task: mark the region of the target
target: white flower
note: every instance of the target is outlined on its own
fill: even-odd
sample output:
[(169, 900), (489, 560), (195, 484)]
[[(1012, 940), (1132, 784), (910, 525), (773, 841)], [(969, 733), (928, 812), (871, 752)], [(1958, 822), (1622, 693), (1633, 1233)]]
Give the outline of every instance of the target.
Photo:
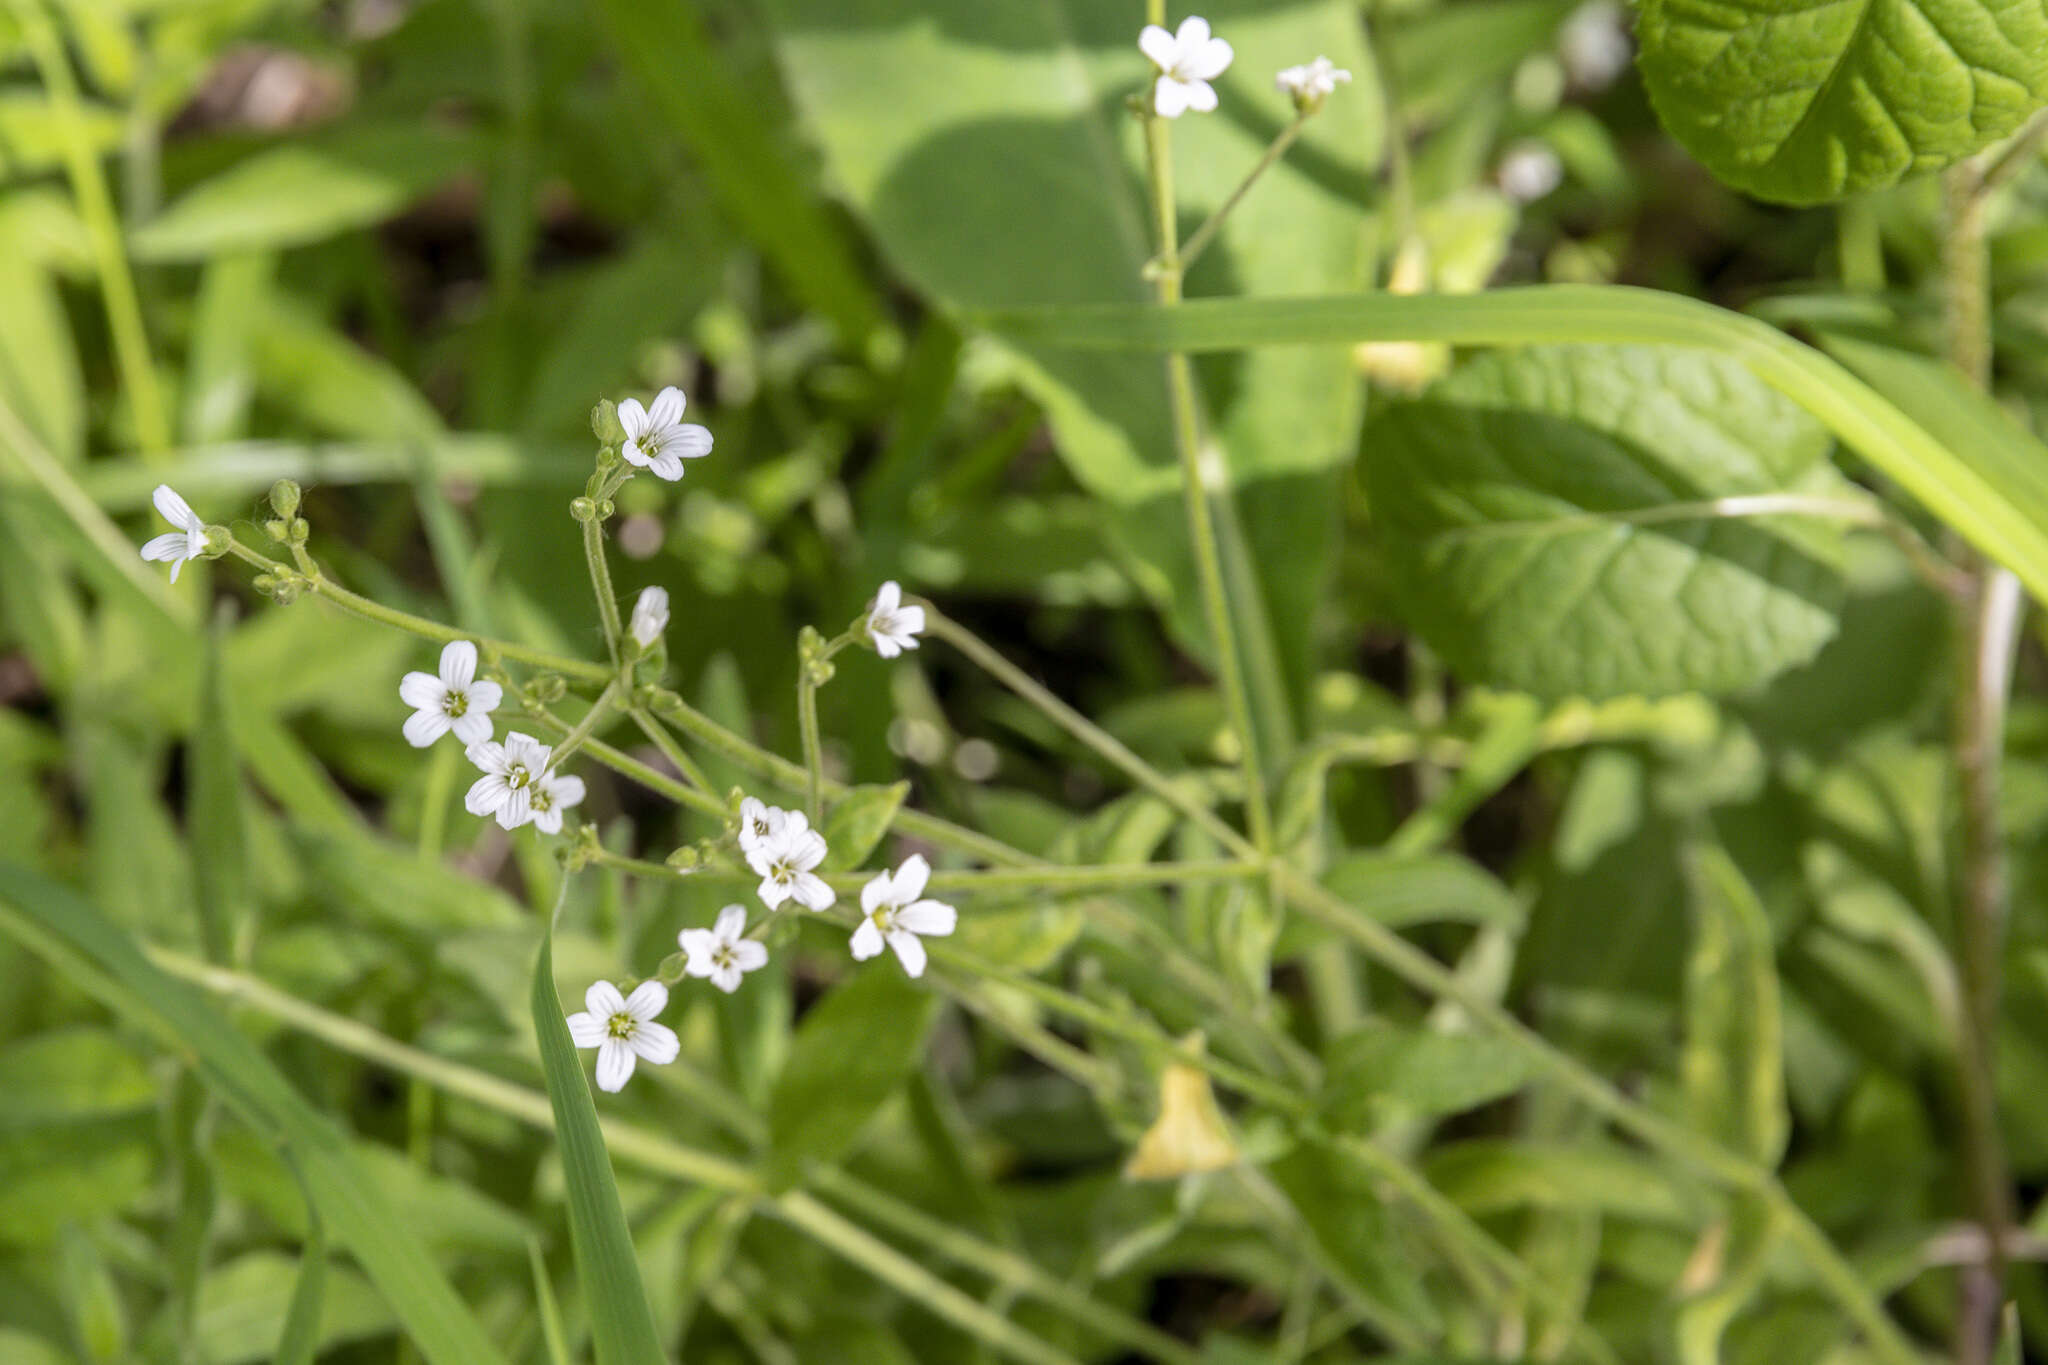
[(408, 672), (400, 683), (399, 696), (416, 711), (404, 724), (403, 733), (408, 742), (419, 749), (429, 746), (451, 730), (465, 747), (490, 739), (493, 729), (489, 714), (502, 702), (502, 689), (496, 682), (475, 679), (479, 651), (471, 641), (448, 642), (440, 655), (439, 676), (419, 671)]
[(1284, 69), (1277, 73), (1275, 83), (1279, 91), (1290, 96), (1299, 109), (1317, 107), (1334, 92), (1337, 86), (1351, 82), (1353, 76), (1348, 70), (1337, 68), (1327, 57), (1319, 55), (1310, 63)]
[(158, 485), (153, 494), (154, 504), (162, 516), (179, 530), (154, 537), (139, 548), (141, 557), (148, 561), (167, 561), (172, 564), (170, 580), (175, 583), (184, 562), (200, 557), (206, 548), (206, 527), (186, 501), (167, 485)]
[(1626, 12), (1618, 0), (1590, 0), (1574, 11), (1559, 31), (1557, 48), (1571, 82), (1585, 90), (1599, 90), (1610, 84), (1626, 70), (1633, 56), (1633, 46), (1628, 32)]
[(743, 854), (751, 858), (756, 849), (766, 847), (782, 828), (788, 813), (781, 808), (768, 806), (756, 798), (746, 796), (741, 803), (738, 836), (738, 843)]
[(1498, 183), (1505, 194), (1520, 203), (1529, 203), (1547, 196), (1562, 184), (1563, 167), (1556, 153), (1545, 143), (1532, 139), (1524, 139), (1513, 144), (1504, 155), (1496, 171)]
[(672, 1029), (652, 1021), (667, 1005), (668, 991), (659, 981), (645, 981), (624, 998), (613, 984), (599, 980), (586, 992), (586, 1011), (567, 1015), (567, 1026), (577, 1048), (599, 1048), (595, 1077), (600, 1088), (608, 1092), (619, 1092), (631, 1077), (638, 1058), (657, 1065), (673, 1062), (679, 1054), (679, 1039)]
[(512, 830), (533, 818), (533, 788), (546, 772), (552, 749), (519, 732), (509, 732), (502, 744), (488, 741), (473, 745), (466, 750), (467, 758), (486, 774), (470, 786), (465, 798), (465, 808), (476, 816), (494, 816), (503, 829)]
[(664, 480), (675, 481), (683, 476), (682, 460), (710, 454), (714, 438), (705, 427), (681, 422), (686, 404), (685, 396), (674, 385), (664, 388), (647, 409), (635, 398), (622, 399), (617, 406), (617, 415), (627, 437), (621, 452), (628, 463), (645, 468)]
[(731, 993), (737, 990), (745, 973), (765, 965), (769, 955), (765, 944), (745, 937), (747, 911), (737, 904), (724, 907), (711, 929), (686, 929), (679, 934), (679, 944), (688, 955), (684, 970), (690, 977), (707, 978), (722, 991)]
[(871, 607), (866, 623), (866, 630), (877, 653), (884, 658), (895, 658), (904, 650), (918, 648), (916, 636), (926, 629), (925, 611), (921, 605), (902, 605), (900, 584), (892, 580), (882, 584)]
[(922, 855), (911, 855), (893, 874), (882, 872), (861, 890), (863, 920), (852, 936), (850, 945), (853, 959), (863, 961), (878, 955), (886, 945), (896, 953), (908, 975), (915, 977), (922, 975), (928, 958), (919, 936), (944, 936), (954, 933), (958, 916), (953, 906), (921, 897), (931, 871)]
[(830, 907), (837, 897), (830, 887), (812, 871), (822, 862), (828, 850), (822, 835), (809, 828), (807, 817), (800, 811), (785, 812), (780, 826), (746, 855), (750, 866), (763, 878), (757, 892), (769, 909), (776, 909), (786, 900), (793, 900), (810, 910), (821, 911)]
[(628, 633), (643, 650), (651, 649), (666, 630), (669, 622), (669, 596), (665, 589), (651, 585), (643, 590), (636, 601), (629, 620)]
[(582, 779), (574, 775), (560, 775), (551, 771), (543, 773), (531, 783), (530, 805), (532, 823), (547, 834), (559, 834), (562, 828), (564, 811), (581, 804), (586, 795), (586, 786)]
[(1208, 21), (1193, 15), (1182, 22), (1174, 35), (1155, 25), (1147, 25), (1140, 35), (1139, 48), (1160, 70), (1154, 87), (1153, 107), (1160, 117), (1176, 118), (1189, 109), (1206, 112), (1217, 108), (1217, 96), (1209, 82), (1222, 74), (1232, 61), (1234, 52), (1228, 41), (1212, 37)]

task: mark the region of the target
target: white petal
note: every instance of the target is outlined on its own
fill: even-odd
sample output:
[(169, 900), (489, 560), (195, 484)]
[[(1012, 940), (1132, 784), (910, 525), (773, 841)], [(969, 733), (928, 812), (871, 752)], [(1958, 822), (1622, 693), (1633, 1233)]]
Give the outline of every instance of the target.
[(873, 643), (879, 657), (886, 659), (897, 658), (903, 650), (892, 635), (870, 630)]
[(203, 533), (204, 525), (187, 502), (167, 485), (158, 485), (152, 496), (154, 504), (161, 515), (169, 522), (187, 532)]
[(1230, 65), (1234, 58), (1234, 51), (1230, 43), (1217, 37), (1189, 53), (1183, 64), (1183, 75), (1202, 81), (1210, 81), (1221, 75)]
[(650, 458), (641, 451), (636, 441), (629, 440), (621, 447), (621, 454), (628, 463), (640, 467), (648, 467), (651, 463)]
[(503, 689), (498, 683), (488, 680), (478, 680), (471, 683), (468, 688), (469, 710), (473, 713), (486, 713), (494, 711), (501, 704), (503, 697)]
[(1175, 32), (1176, 45), (1184, 56), (1193, 54), (1211, 40), (1211, 27), (1204, 17), (1191, 15), (1184, 19)]
[(647, 464), (647, 468), (658, 478), (672, 482), (680, 480), (683, 476), (684, 470), (680, 455), (671, 446), (664, 446), (659, 455)]
[(651, 425), (657, 429), (672, 427), (680, 423), (686, 408), (686, 398), (676, 386), (667, 386), (662, 389), (648, 409), (647, 417)]
[(743, 980), (743, 970), (735, 964), (716, 968), (709, 974), (712, 984), (722, 991), (729, 994), (736, 992)]
[(515, 829), (528, 822), (532, 816), (530, 785), (508, 789), (505, 797), (495, 813), (496, 822), (507, 831)]
[(586, 1012), (577, 1012), (566, 1017), (566, 1023), (574, 1044), (579, 1048), (590, 1048), (599, 1046), (607, 1035), (606, 1020)]
[[(926, 631), (926, 616), (924, 606), (914, 604), (903, 607), (896, 615), (895, 627), (898, 634), (907, 637), (913, 637)], [(906, 648), (916, 648), (915, 639), (905, 638), (904, 643)]]
[(547, 834), (560, 834), (563, 823), (563, 814), (559, 807), (552, 806), (546, 809), (532, 808), (530, 816), (531, 822), (540, 831)]
[(1189, 109), (1199, 112), (1212, 112), (1217, 108), (1218, 98), (1212, 86), (1204, 79), (1194, 79), (1185, 83), (1186, 101)]
[(587, 795), (585, 782), (580, 777), (573, 775), (563, 775), (549, 779), (549, 789), (557, 810), (565, 810), (581, 804)]
[(141, 557), (149, 561), (166, 561), (180, 563), (190, 557), (187, 553), (189, 538), (184, 532), (171, 532), (159, 535), (144, 543), (140, 548)]
[(896, 903), (893, 893), (893, 875), (885, 870), (877, 875), (863, 886), (860, 899), (863, 912), (871, 912), (879, 906)]
[(718, 939), (729, 941), (739, 941), (743, 936), (747, 926), (748, 913), (742, 905), (732, 904), (724, 907), (720, 912), (711, 931)]
[(766, 965), (770, 954), (765, 944), (753, 939), (741, 939), (733, 944), (733, 954), (735, 963), (741, 971), (751, 971)]
[[(472, 707), (462, 717), (449, 718), (449, 726), (465, 746), (479, 744), (489, 740), (492, 733), (492, 724), (489, 715)], [(435, 712), (438, 717), (443, 713)]]
[(600, 980), (595, 982), (587, 989), (585, 1000), (588, 1011), (602, 1020), (608, 1020), (625, 1009), (624, 997), (612, 983)]
[(635, 1067), (635, 1053), (624, 1040), (607, 1037), (599, 1048), (596, 1069), (596, 1080), (601, 1089), (614, 1093), (620, 1091), (630, 1078)]
[(769, 877), (774, 863), (777, 849), (773, 836), (756, 838), (751, 846), (743, 848), (748, 864), (755, 873), (764, 877)]
[(475, 678), (478, 659), (477, 649), (475, 643), (465, 640), (459, 640), (448, 643), (441, 654), (439, 668), (441, 678), (454, 690), (466, 689)]
[(656, 1018), (668, 1004), (668, 993), (666, 988), (659, 980), (647, 980), (637, 986), (625, 1001), (625, 1009), (637, 1019), (644, 1021)]
[(874, 615), (882, 617), (892, 616), (901, 604), (901, 590), (898, 582), (891, 580), (883, 583), (877, 593), (874, 606)]
[(176, 583), (183, 565), (189, 561), (190, 555), (174, 561), (170, 570), (169, 579), (172, 584)]
[(650, 1063), (659, 1065), (673, 1062), (679, 1054), (679, 1038), (673, 1030), (659, 1023), (643, 1022), (635, 1030), (630, 1043), (639, 1056)]
[(814, 874), (800, 871), (794, 879), (792, 894), (797, 901), (813, 911), (822, 911), (829, 908), (835, 903), (836, 894), (830, 886)]
[(1171, 119), (1177, 118), (1187, 110), (1189, 102), (1188, 86), (1171, 76), (1161, 75), (1154, 84), (1154, 110), (1159, 116)]
[(711, 454), (714, 444), (712, 433), (705, 427), (694, 424), (681, 424), (663, 448), (685, 459), (699, 458)]
[(446, 688), (439, 677), (420, 671), (407, 672), (401, 682), (399, 693), (402, 701), (408, 706), (420, 709), (441, 708), (446, 696)]
[(469, 746), (465, 750), (465, 758), (485, 773), (501, 776), (507, 767), (504, 746), (500, 743), (488, 741)]
[(920, 977), (924, 972), (927, 961), (926, 950), (916, 935), (907, 931), (897, 930), (887, 935), (888, 943), (900, 960), (907, 975), (913, 978)]
[(828, 853), (827, 845), (822, 835), (812, 829), (796, 830), (793, 836), (786, 833), (785, 846), (789, 862), (798, 869), (806, 872), (820, 864)]
[(621, 426), (629, 439), (628, 445), (650, 429), (647, 411), (637, 398), (628, 397), (619, 401), (617, 411)]
[(504, 755), (507, 763), (523, 763), (537, 774), (546, 768), (552, 751), (551, 747), (540, 743), (530, 735), (514, 731), (508, 732), (504, 745)]
[(510, 791), (501, 775), (487, 774), (473, 783), (465, 795), (465, 808), (470, 814), (478, 816), (489, 816), (496, 812)]
[(898, 926), (921, 936), (948, 936), (957, 928), (957, 911), (949, 904), (929, 899), (916, 901), (897, 912), (894, 923)]
[(771, 877), (765, 877), (757, 889), (757, 894), (767, 908), (771, 910), (777, 909), (791, 894), (790, 890), (781, 885)]
[(931, 871), (928, 861), (920, 854), (913, 854), (897, 868), (894, 878), (894, 899), (897, 904), (906, 904), (919, 898), (925, 889)]
[(710, 930), (694, 928), (681, 931), (678, 936), (679, 945), (688, 956), (685, 970), (688, 975), (695, 977), (708, 976), (714, 968), (713, 956), (718, 945), (717, 937)]
[(429, 747), (451, 728), (450, 718), (443, 712), (437, 709), (421, 709), (413, 713), (403, 724), (402, 733), (407, 742), (414, 747), (423, 749)]
[(1170, 69), (1177, 60), (1179, 49), (1172, 35), (1165, 29), (1155, 25), (1147, 25), (1141, 32), (1138, 43), (1141, 52), (1157, 66), (1163, 70)]
[(864, 919), (852, 935), (850, 942), (850, 947), (853, 958), (858, 961), (865, 961), (879, 954), (885, 946), (884, 939), (880, 931), (871, 919)]

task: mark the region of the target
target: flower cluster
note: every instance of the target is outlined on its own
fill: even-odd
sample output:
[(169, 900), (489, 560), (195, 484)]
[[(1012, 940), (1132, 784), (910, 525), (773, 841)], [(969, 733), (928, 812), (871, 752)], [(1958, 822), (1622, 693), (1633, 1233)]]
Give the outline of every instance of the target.
[(678, 388), (671, 386), (663, 388), (651, 405), (644, 408), (637, 399), (629, 397), (618, 402), (617, 415), (626, 437), (619, 452), (628, 463), (642, 468), (667, 481), (679, 481), (684, 474), (683, 461), (708, 455), (713, 447), (713, 435), (703, 426), (682, 422), (687, 400)]
[[(1159, 118), (1176, 119), (1189, 110), (1209, 112), (1218, 108), (1218, 97), (1211, 83), (1230, 67), (1235, 55), (1231, 43), (1213, 35), (1209, 22), (1200, 16), (1188, 16), (1173, 33), (1154, 24), (1144, 27), (1137, 44), (1156, 70), (1148, 106)], [(1339, 85), (1350, 83), (1353, 75), (1320, 55), (1306, 64), (1285, 68), (1276, 74), (1276, 89), (1291, 97), (1299, 113), (1315, 113)]]

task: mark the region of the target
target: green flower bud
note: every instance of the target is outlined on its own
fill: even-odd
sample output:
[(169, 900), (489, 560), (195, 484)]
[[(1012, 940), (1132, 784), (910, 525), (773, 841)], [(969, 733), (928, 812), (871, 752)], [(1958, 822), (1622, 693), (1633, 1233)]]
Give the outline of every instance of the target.
[(625, 440), (626, 435), (617, 415), (616, 403), (607, 399), (600, 399), (590, 411), (590, 426), (593, 436), (605, 447), (615, 447)]
[(288, 520), (296, 516), (301, 503), (301, 487), (292, 479), (279, 479), (274, 483), (269, 495), (271, 504), (278, 517)]
[(267, 534), (274, 540), (280, 543), (284, 543), (288, 540), (289, 530), (289, 522), (283, 518), (271, 518), (264, 523), (264, 528)]
[(589, 497), (579, 497), (571, 501), (570, 508), (572, 518), (581, 523), (589, 523), (597, 518), (597, 503)]

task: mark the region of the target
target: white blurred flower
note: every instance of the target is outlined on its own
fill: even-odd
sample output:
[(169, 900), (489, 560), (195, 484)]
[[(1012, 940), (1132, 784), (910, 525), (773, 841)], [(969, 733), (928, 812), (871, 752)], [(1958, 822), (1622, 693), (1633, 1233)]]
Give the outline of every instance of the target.
[(643, 590), (636, 601), (630, 617), (628, 633), (642, 650), (651, 649), (666, 630), (669, 622), (669, 597), (666, 590), (658, 586), (649, 586)]
[(687, 402), (678, 387), (665, 387), (647, 409), (635, 398), (622, 399), (617, 406), (617, 415), (627, 438), (620, 452), (633, 465), (643, 467), (664, 480), (675, 481), (683, 477), (683, 460), (708, 455), (713, 447), (713, 437), (705, 427), (681, 422)]
[(1172, 35), (1157, 25), (1147, 25), (1141, 33), (1138, 46), (1159, 70), (1153, 93), (1153, 108), (1160, 117), (1176, 118), (1191, 108), (1204, 113), (1217, 108), (1217, 95), (1209, 82), (1220, 76), (1233, 60), (1234, 52), (1228, 41), (1213, 37), (1207, 20), (1190, 15)]
[(1289, 95), (1299, 110), (1318, 107), (1333, 93), (1338, 85), (1352, 81), (1352, 73), (1333, 64), (1327, 57), (1319, 55), (1309, 63), (1284, 69), (1277, 73), (1275, 83), (1280, 92)]
[(625, 997), (609, 982), (597, 981), (586, 992), (586, 1011), (568, 1015), (566, 1022), (573, 1041), (580, 1048), (597, 1048), (596, 1080), (601, 1089), (616, 1093), (624, 1087), (640, 1058), (657, 1065), (673, 1062), (679, 1053), (679, 1039), (672, 1029), (653, 1021), (667, 1004), (668, 991), (660, 982), (647, 980)]
[(788, 899), (816, 912), (829, 908), (836, 900), (833, 890), (813, 871), (826, 856), (827, 846), (823, 836), (809, 828), (807, 817), (800, 811), (785, 812), (780, 826), (746, 855), (750, 866), (763, 878), (757, 892), (771, 911)]
[(884, 583), (878, 592), (867, 617), (866, 630), (877, 653), (884, 658), (895, 658), (904, 650), (918, 648), (916, 636), (926, 629), (926, 616), (922, 605), (902, 605), (900, 584), (892, 580)]
[(153, 492), (153, 501), (160, 514), (179, 530), (155, 536), (140, 547), (141, 557), (148, 561), (166, 561), (171, 563), (170, 581), (175, 583), (185, 562), (200, 557), (206, 549), (206, 527), (186, 501), (167, 485), (159, 485)]
[(931, 871), (922, 855), (911, 855), (891, 874), (885, 871), (866, 884), (861, 893), (863, 919), (851, 938), (852, 957), (864, 961), (879, 954), (885, 945), (896, 953), (908, 976), (922, 976), (928, 957), (919, 937), (952, 935), (958, 923), (954, 906), (921, 897)]
[(542, 773), (531, 785), (530, 807), (532, 824), (547, 834), (559, 834), (562, 828), (564, 812), (582, 803), (586, 795), (586, 785), (580, 777), (549, 772)]
[(1563, 166), (1555, 152), (1544, 142), (1524, 138), (1508, 148), (1496, 170), (1496, 178), (1504, 194), (1520, 203), (1529, 203), (1547, 196), (1559, 187), (1563, 179)]
[(783, 826), (788, 813), (781, 808), (768, 806), (753, 796), (742, 799), (739, 819), (738, 842), (742, 853), (750, 858), (756, 849), (766, 847)]
[(1615, 0), (1590, 0), (1573, 12), (1559, 31), (1557, 49), (1571, 82), (1582, 89), (1599, 90), (1612, 83), (1629, 67), (1634, 51), (1624, 6)]
[(769, 955), (765, 945), (745, 937), (748, 912), (737, 904), (724, 907), (711, 929), (686, 929), (679, 934), (679, 943), (688, 956), (684, 970), (690, 977), (707, 978), (723, 992), (732, 993), (740, 986), (744, 974), (766, 964)]
[(464, 805), (473, 816), (494, 817), (503, 829), (512, 830), (533, 818), (533, 791), (536, 783), (545, 775), (552, 749), (519, 732), (509, 732), (502, 744), (489, 741), (470, 746), (465, 755), (485, 774), (468, 789)]
[(445, 645), (440, 657), (438, 676), (420, 671), (407, 672), (398, 690), (402, 701), (416, 711), (403, 725), (404, 737), (416, 748), (426, 748), (451, 730), (465, 747), (489, 740), (493, 730), (490, 714), (503, 701), (500, 684), (475, 678), (479, 652), (472, 641), (453, 641)]

